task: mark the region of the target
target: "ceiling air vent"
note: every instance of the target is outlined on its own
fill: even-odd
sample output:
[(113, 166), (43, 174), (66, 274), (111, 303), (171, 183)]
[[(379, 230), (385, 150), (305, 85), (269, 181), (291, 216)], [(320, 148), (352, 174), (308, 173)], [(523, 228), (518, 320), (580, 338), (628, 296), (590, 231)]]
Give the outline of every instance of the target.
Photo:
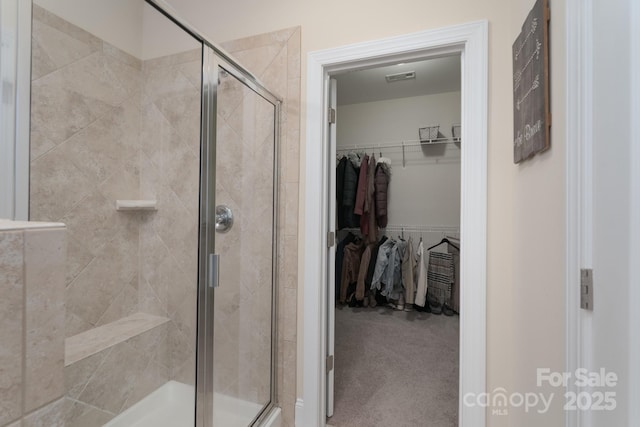
[(406, 72), (398, 73), (386, 75), (385, 78), (388, 83), (400, 81), (405, 80), (415, 79), (416, 77), (416, 72), (414, 71), (410, 71)]

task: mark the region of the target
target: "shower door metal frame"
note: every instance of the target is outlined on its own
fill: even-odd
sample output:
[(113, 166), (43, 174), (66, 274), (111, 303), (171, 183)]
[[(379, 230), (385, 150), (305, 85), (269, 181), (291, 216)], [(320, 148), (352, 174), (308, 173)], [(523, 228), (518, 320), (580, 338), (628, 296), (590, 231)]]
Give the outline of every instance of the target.
[(196, 376), (195, 427), (207, 427), (212, 426), (213, 406), (213, 382), (206, 379), (213, 379), (213, 361), (214, 289), (209, 287), (215, 286), (208, 279), (210, 273), (209, 254), (214, 252), (215, 244), (215, 195), (216, 127), (217, 119), (216, 108), (217, 82), (214, 78), (215, 60), (211, 49), (203, 45), (202, 56), (202, 101), (200, 177), (200, 200), (198, 280)]
[(10, 123), (2, 123), (7, 126), (3, 136), (0, 132), (0, 217), (15, 220), (29, 221), (30, 124), (32, 8), (32, 1), (12, 0), (1, 6), (0, 17), (4, 33), (0, 39), (9, 38), (8, 42), (4, 41), (2, 65), (0, 72), (3, 99), (0, 105), (0, 117), (7, 116), (11, 118)]
[(162, 0), (144, 0), (196, 39), (202, 43), (202, 91), (200, 193), (199, 244), (198, 267), (198, 312), (197, 317), (196, 386), (195, 427), (213, 427), (213, 381), (214, 307), (215, 289), (211, 280), (213, 274), (210, 255), (215, 255), (215, 179), (217, 133), (218, 70), (222, 68), (239, 81), (274, 106), (274, 145), (272, 263), (272, 287), (270, 393), (270, 400), (252, 422), (250, 426), (257, 425), (268, 416), (276, 404), (277, 329), (278, 249), (277, 240), (279, 200), (279, 169), (280, 121), (282, 100), (267, 89), (252, 73), (237, 62), (227, 53), (180, 18), (168, 4)]

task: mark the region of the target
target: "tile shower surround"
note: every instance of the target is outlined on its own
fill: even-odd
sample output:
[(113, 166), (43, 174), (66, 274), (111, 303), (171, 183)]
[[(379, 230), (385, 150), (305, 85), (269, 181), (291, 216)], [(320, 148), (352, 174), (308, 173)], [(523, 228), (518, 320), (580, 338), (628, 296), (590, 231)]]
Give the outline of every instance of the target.
[[(158, 319), (151, 329), (118, 338), (100, 351), (68, 361), (61, 384), (66, 384), (65, 425), (84, 427), (103, 424), (170, 379), (194, 385), (196, 299), (200, 96), (199, 71), (200, 52), (196, 50), (142, 62), (34, 4), (33, 34), (31, 188), (31, 218), (61, 221), (68, 226), (68, 259), (64, 292), (66, 307), (66, 333), (71, 350), (81, 341), (77, 355), (90, 349), (92, 331), (108, 327), (118, 335), (127, 331), (126, 324), (139, 329), (143, 317)], [(115, 199), (158, 198), (158, 213), (116, 212)]]
[(32, 219), (63, 222), (68, 226), (69, 248), (66, 287), (66, 334), (70, 336), (137, 312), (138, 264), (138, 232), (140, 215), (115, 212), (115, 199), (138, 198), (140, 190), (139, 139), (142, 62), (118, 50), (105, 42), (34, 5), (33, 9), (32, 64), (32, 99), (30, 215)]
[[(170, 319), (146, 342), (154, 348), (166, 348), (166, 357), (156, 361), (147, 360), (130, 374), (148, 375), (155, 370), (154, 377), (193, 383), (197, 257), (197, 222), (199, 122), (199, 53), (195, 51), (142, 62), (35, 6), (34, 25), (32, 161), (32, 217), (67, 222), (69, 229), (69, 260), (67, 272), (67, 336), (141, 312)], [(280, 279), (278, 323), (278, 402), (283, 408), (285, 425), (292, 425), (295, 396), (295, 369), (282, 370), (283, 366), (295, 367), (297, 260), (297, 229), (300, 69), (300, 29), (291, 29), (227, 43), (223, 46), (284, 99), (281, 128), (280, 215), (278, 267)], [(103, 422), (133, 401), (101, 403), (94, 400), (89, 404), (77, 399), (71, 411), (86, 425)], [(90, 390), (113, 389), (113, 385), (81, 383), (96, 376), (95, 358), (108, 356), (98, 354), (83, 360), (81, 367), (67, 367), (64, 375), (78, 379), (81, 387)], [(114, 208), (115, 198), (157, 198), (158, 213), (117, 213)], [(247, 377), (228, 379), (226, 392), (256, 393)], [(110, 357), (121, 362), (132, 356), (136, 346), (128, 342), (112, 347)], [(123, 390), (131, 397), (141, 393), (129, 385)], [(242, 330), (251, 331), (251, 324), (245, 322)], [(73, 381), (69, 380), (68, 391), (73, 394)], [(242, 357), (250, 358), (255, 346)], [(220, 316), (242, 315), (220, 312)], [(106, 273), (119, 272), (116, 278)], [(121, 349), (125, 344), (133, 349)]]
[(63, 368), (64, 364), (64, 302), (63, 298), (66, 249), (66, 231), (63, 224), (29, 223), (0, 220), (0, 311), (0, 426), (60, 426), (63, 418), (64, 390)]

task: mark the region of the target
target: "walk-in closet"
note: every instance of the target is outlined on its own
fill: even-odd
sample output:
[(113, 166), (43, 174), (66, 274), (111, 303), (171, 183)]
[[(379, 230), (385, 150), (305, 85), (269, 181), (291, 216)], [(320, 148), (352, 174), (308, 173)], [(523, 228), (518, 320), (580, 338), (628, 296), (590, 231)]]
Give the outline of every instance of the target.
[(335, 206), (336, 242), (332, 281), (335, 298), (330, 308), (328, 338), (332, 366), (328, 380), (328, 424), (335, 427), (378, 426), (457, 426), (458, 420), (460, 273), (461, 143), (461, 63), (459, 54), (334, 75), (335, 117), (330, 113), (333, 124), (335, 153)]

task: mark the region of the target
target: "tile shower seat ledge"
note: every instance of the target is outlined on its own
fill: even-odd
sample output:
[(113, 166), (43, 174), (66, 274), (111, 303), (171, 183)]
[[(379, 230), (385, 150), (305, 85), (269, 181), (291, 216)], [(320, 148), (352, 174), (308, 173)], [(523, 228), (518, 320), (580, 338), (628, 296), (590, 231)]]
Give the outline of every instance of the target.
[(72, 364), (143, 333), (170, 321), (165, 317), (156, 316), (145, 313), (137, 313), (118, 320), (86, 331), (71, 337), (66, 338), (65, 343), (65, 367)]
[(116, 200), (116, 211), (157, 211), (157, 200), (149, 200), (141, 199), (139, 200)]

